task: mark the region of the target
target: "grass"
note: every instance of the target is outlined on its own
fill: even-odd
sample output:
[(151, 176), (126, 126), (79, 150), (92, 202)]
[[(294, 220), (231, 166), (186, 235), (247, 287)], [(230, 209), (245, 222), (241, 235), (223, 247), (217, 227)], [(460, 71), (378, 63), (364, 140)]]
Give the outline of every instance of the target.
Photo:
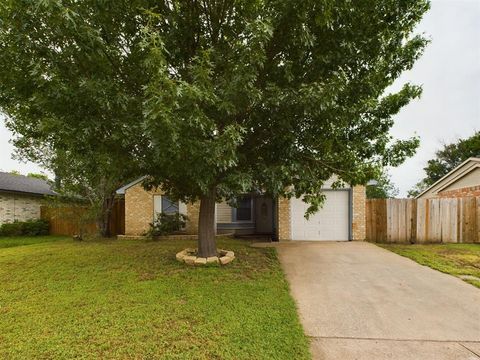
[(0, 248), (6, 248), (20, 246), (36, 244), (61, 240), (65, 240), (65, 237), (57, 236), (38, 236), (30, 237), (18, 236), (13, 237), (0, 237)]
[[(417, 244), (410, 245), (400, 244), (377, 244), (377, 245), (401, 255), (409, 258), (419, 263), (430, 267), (439, 271), (459, 277), (466, 275), (472, 276), (480, 279), (480, 244), (427, 244), (423, 245)], [(463, 278), (463, 280), (470, 283), (475, 286), (480, 288), (480, 280)]]
[(0, 250), (0, 359), (256, 359), (309, 359), (308, 341), (299, 322), (294, 304), (274, 249), (251, 248), (244, 240), (219, 239), (219, 247), (234, 250), (237, 256), (234, 262), (224, 267), (188, 267), (175, 261), (174, 254), (184, 248), (195, 246), (192, 241), (100, 240), (88, 242), (76, 242), (67, 239), (29, 246), (22, 246)]

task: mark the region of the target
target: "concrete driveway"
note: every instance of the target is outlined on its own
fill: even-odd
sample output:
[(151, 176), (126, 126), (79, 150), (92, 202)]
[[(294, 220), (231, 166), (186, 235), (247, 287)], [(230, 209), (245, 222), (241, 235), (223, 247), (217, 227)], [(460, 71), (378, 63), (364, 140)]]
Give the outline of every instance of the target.
[(301, 320), (307, 335), (311, 337), (311, 348), (315, 359), (369, 360), (386, 359), (445, 360), (480, 360), (480, 290), (454, 277), (436, 271), (371, 244), (359, 242), (347, 242), (311, 243), (298, 243), (278, 244), (279, 257), (291, 287), (292, 294), (297, 304)]

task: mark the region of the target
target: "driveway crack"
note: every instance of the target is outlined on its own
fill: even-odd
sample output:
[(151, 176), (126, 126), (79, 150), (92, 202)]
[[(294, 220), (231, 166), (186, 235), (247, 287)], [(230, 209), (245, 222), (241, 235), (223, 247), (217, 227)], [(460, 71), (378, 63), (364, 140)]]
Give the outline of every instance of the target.
[(472, 350), (466, 346), (462, 343), (459, 343), (459, 345), (460, 345), (464, 348), (470, 352), (474, 355), (478, 357), (480, 360), (480, 354)]
[[(480, 340), (462, 340), (456, 339), (452, 340), (424, 339), (416, 339), (394, 338), (389, 338), (367, 337), (352, 337), (344, 336), (346, 337), (338, 336), (308, 336), (309, 338), (314, 339), (328, 339), (351, 340), (362, 340), (385, 341), (409, 342), (425, 342), (448, 343), (458, 343), (465, 347), (464, 343), (468, 344), (469, 343), (479, 343), (480, 345)], [(469, 349), (469, 351), (473, 352), (476, 356), (480, 357), (480, 355), (475, 353)]]

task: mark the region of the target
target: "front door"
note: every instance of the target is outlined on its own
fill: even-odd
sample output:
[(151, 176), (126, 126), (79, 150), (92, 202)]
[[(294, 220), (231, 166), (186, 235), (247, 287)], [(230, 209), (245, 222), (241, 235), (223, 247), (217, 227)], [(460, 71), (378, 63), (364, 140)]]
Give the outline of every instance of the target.
[(273, 212), (272, 214), (273, 206), (273, 202), (271, 198), (261, 197), (256, 197), (255, 210), (256, 233), (263, 234), (269, 234), (273, 232)]

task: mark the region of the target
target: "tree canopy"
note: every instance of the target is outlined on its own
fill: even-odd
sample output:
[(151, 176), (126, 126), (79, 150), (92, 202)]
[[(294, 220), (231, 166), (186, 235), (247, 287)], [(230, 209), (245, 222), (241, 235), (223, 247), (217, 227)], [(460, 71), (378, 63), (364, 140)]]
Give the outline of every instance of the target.
[(410, 68), (427, 42), (421, 36), (411, 36), (414, 27), (428, 7), (426, 1), (369, 1), (360, 3), (321, 1), (251, 1), (203, 6), (180, 1), (174, 6), (157, 9), (145, 30), (145, 46), (148, 51), (147, 69), (152, 75), (146, 87), (145, 120), (151, 141), (149, 169), (155, 183), (164, 185), (169, 191), (186, 200), (199, 198), (215, 185), (218, 197), (230, 197), (253, 188), (262, 189), (275, 195), (306, 195), (315, 210), (321, 199), (318, 195), (323, 182), (336, 173), (343, 182), (354, 184), (366, 181), (378, 166), (397, 165), (413, 152), (418, 143), (416, 139), (393, 142), (388, 132), (393, 123), (392, 116), (403, 106), (421, 93), (418, 87), (406, 84), (399, 93), (386, 95), (384, 90), (405, 70)]
[(407, 194), (411, 197), (415, 197), (423, 191), (470, 157), (480, 157), (480, 131), (477, 131), (471, 136), (467, 138), (456, 140), (458, 141), (448, 144), (443, 144), (442, 148), (435, 153), (435, 158), (428, 161), (426, 166), (424, 169), (426, 176), (411, 189)]
[(14, 140), (18, 156), (39, 163), (56, 175), (62, 186), (57, 190), (69, 195), (82, 196), (93, 206), (99, 209), (99, 223), (105, 236), (105, 223), (116, 189), (139, 174), (138, 169), (139, 148), (142, 143), (142, 87), (146, 82), (146, 75), (141, 66), (142, 60), (139, 30), (141, 25), (136, 17), (142, 6), (151, 6), (147, 2), (121, 1), (110, 2), (100, 1), (5, 1), (0, 4), (0, 107), (7, 116), (6, 125), (17, 136)]
[(382, 169), (379, 175), (374, 179), (377, 183), (374, 185), (367, 185), (366, 190), (366, 197), (369, 199), (383, 199), (394, 198), (399, 194), (399, 190), (392, 181), (389, 173), (387, 169)]
[(126, 177), (123, 170), (140, 168), (149, 177), (146, 186), (160, 186), (172, 196), (185, 201), (201, 200), (200, 217), (200, 254), (212, 254), (216, 246), (201, 247), (214, 233), (214, 202), (221, 198), (232, 199), (243, 192), (262, 191), (273, 196), (304, 196), (313, 212), (322, 204), (322, 184), (335, 173), (339, 180), (335, 185), (364, 183), (383, 166), (398, 165), (415, 151), (419, 139), (394, 140), (389, 133), (394, 115), (422, 91), (417, 85), (405, 84), (399, 92), (388, 94), (384, 91), (406, 70), (411, 68), (427, 43), (424, 37), (414, 34), (415, 27), (429, 7), (428, 0), (343, 1), (331, 0), (223, 0), (107, 1), (11, 0), (0, 4), (0, 107), (8, 116), (8, 125), (18, 136), (15, 144), (28, 156), (33, 157), (39, 151), (74, 167), (77, 173), (87, 168), (87, 174), (95, 174), (95, 168), (114, 169), (116, 179)]

